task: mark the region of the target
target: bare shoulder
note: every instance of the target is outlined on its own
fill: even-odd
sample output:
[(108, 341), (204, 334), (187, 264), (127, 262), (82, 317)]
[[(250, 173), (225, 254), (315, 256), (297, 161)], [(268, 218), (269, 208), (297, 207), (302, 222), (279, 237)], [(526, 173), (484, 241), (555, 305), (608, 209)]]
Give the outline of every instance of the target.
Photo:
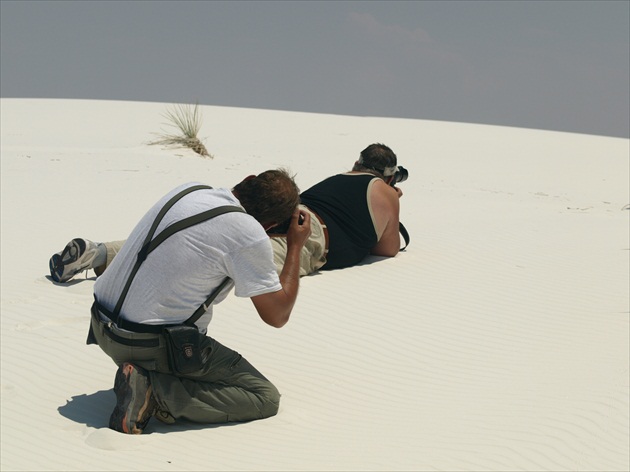
[(373, 207), (376, 203), (380, 210), (387, 211), (391, 211), (399, 208), (399, 196), (397, 190), (380, 179), (375, 179), (370, 186), (368, 196)]
[(370, 208), (378, 240), (377, 244), (372, 250), (372, 254), (391, 256), (396, 254), (400, 246), (398, 230), (399, 224), (399, 212), (400, 206), (398, 194), (394, 188), (390, 186), (382, 180), (378, 179), (371, 184), (368, 197), (370, 204)]

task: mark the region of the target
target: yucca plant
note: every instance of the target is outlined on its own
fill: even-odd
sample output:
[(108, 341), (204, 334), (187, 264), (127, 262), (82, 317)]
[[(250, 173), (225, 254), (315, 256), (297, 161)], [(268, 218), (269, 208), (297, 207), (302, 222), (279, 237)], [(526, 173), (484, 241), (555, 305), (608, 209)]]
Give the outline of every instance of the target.
[(198, 104), (193, 105), (188, 105), (176, 104), (162, 115), (170, 122), (165, 125), (173, 127), (179, 130), (179, 134), (172, 134), (164, 133), (158, 134), (158, 139), (149, 143), (151, 145), (160, 145), (174, 147), (184, 147), (189, 148), (202, 156), (212, 157), (197, 136), (201, 128), (202, 122), (202, 118)]

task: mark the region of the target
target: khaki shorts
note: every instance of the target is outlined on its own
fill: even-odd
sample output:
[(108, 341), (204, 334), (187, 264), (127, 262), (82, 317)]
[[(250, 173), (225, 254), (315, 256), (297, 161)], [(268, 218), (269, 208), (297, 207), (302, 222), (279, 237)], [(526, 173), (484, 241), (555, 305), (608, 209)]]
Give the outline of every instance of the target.
[[(300, 256), (300, 276), (304, 276), (313, 273), (322, 267), (326, 262), (326, 240), (325, 227), (314, 213), (304, 205), (299, 205), (300, 209), (309, 213), (311, 217), (311, 233), (302, 250)], [(287, 239), (285, 235), (280, 235), (271, 237), (274, 259), (278, 274), (282, 271), (286, 257), (287, 251)]]

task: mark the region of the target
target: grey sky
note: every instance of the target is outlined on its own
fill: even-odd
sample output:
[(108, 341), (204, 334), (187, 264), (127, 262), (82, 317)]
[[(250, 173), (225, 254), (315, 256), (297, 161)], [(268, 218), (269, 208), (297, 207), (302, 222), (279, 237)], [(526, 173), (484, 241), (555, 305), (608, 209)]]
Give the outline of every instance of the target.
[(492, 124), (623, 137), (630, 136), (630, 1), (450, 1), (320, 2), (108, 1), (36, 2), (0, 0), (0, 93), (2, 97), (80, 98), (192, 103), (338, 114), (395, 117)]

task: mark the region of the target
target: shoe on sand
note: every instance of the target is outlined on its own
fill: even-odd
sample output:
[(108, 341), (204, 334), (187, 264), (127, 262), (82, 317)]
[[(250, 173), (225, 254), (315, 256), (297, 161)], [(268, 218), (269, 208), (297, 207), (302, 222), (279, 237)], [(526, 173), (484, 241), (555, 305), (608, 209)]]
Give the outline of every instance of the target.
[(86, 239), (76, 238), (69, 242), (61, 252), (55, 254), (50, 258), (49, 265), (51, 277), (57, 282), (65, 282), (71, 279), (75, 275), (86, 270), (93, 268), (92, 264), (98, 253), (97, 244)]
[(117, 403), (110, 417), (109, 428), (127, 434), (141, 434), (149, 421), (156, 411), (158, 405), (152, 394), (152, 388), (147, 372), (139, 366), (126, 362), (121, 365), (116, 373), (114, 389), (117, 399)]

